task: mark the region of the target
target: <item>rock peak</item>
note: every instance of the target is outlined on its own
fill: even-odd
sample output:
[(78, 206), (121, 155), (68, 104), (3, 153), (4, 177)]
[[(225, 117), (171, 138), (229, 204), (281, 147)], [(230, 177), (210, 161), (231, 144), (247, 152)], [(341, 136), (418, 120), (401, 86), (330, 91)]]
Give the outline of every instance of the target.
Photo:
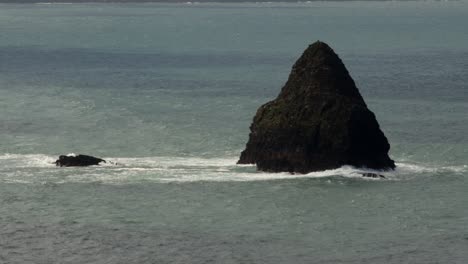
[(388, 155), (390, 146), (374, 115), (367, 107), (354, 82), (340, 58), (327, 44), (317, 41), (308, 47), (294, 65), (287, 81), (277, 98), (261, 106), (257, 111), (250, 128), (251, 132), (245, 150), (242, 152), (238, 164), (256, 164), (259, 170), (279, 172), (284, 171), (304, 173), (337, 168), (346, 165), (376, 169), (394, 169), (395, 165)]
[(364, 101), (357, 88), (354, 81), (350, 76), (345, 66), (339, 57), (330, 46), (323, 42), (317, 41), (309, 46), (303, 53), (301, 57), (297, 60), (293, 67), (287, 82), (280, 94), (281, 97), (289, 98), (291, 94), (299, 94), (302, 96), (312, 96), (317, 93), (324, 94), (328, 94), (331, 96), (343, 96), (356, 101), (356, 103), (365, 105)]
[(322, 53), (322, 54), (331, 56), (338, 57), (331, 47), (324, 42), (320, 41), (316, 41), (308, 46), (308, 48), (303, 52), (304, 54), (308, 53), (313, 54)]

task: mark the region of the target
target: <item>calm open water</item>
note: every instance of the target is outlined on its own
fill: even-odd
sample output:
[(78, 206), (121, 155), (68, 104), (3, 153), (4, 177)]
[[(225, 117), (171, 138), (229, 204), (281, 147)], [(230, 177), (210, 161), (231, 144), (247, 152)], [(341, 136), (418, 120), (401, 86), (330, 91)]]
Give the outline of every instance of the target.
[[(0, 263), (357, 263), (466, 264), (468, 260), (468, 2), (318, 2), (314, 3), (171, 4), (1, 4), (0, 12)], [(361, 170), (349, 167), (303, 175), (259, 173), (251, 166), (235, 166), (237, 158), (247, 141), (249, 125), (257, 108), (277, 95), (288, 75), (292, 64), (309, 44), (319, 39), (331, 45), (344, 61), (371, 110), (375, 113), (392, 146), (391, 155), (397, 162), (398, 170), (386, 174), (386, 181), (359, 178)], [(82, 168), (56, 168), (52, 163), (58, 155), (72, 152), (95, 155), (114, 161), (117, 165)]]

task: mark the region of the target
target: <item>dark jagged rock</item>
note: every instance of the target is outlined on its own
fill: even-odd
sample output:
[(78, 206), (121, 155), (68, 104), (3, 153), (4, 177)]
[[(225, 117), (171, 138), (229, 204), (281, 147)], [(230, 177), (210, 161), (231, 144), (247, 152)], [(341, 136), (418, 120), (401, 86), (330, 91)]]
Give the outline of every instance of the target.
[(374, 115), (367, 107), (354, 82), (341, 60), (327, 44), (318, 41), (308, 47), (294, 65), (287, 81), (277, 98), (261, 106), (257, 111), (250, 128), (251, 132), (245, 149), (241, 154), (238, 164), (256, 164), (259, 170), (278, 172), (283, 171), (305, 173), (336, 168), (347, 165), (383, 170), (395, 168), (394, 161), (389, 158), (388, 153), (390, 146)]
[(361, 174), (363, 177), (372, 178), (385, 178), (385, 176), (380, 174), (372, 173), (363, 173)]
[(55, 161), (56, 166), (64, 167), (75, 166), (84, 166), (99, 165), (100, 162), (106, 163), (106, 161), (102, 159), (91, 156), (85, 155), (80, 155), (82, 154), (78, 155), (63, 155), (59, 156), (59, 159)]

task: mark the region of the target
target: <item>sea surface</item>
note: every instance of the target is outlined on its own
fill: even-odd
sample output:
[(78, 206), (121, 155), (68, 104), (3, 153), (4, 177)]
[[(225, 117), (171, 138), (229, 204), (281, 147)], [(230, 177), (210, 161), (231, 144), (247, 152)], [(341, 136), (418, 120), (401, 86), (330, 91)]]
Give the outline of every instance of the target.
[[(394, 2), (379, 2), (119, 4), (0, 4), (0, 263), (16, 264), (85, 263), (207, 263), (298, 264), (302, 263), (409, 264), (467, 264), (468, 257), (468, 3), (436, 1)], [(326, 41), (340, 55), (391, 144), (390, 154), (398, 166), (394, 172), (385, 172), (387, 179), (362, 179), (359, 173), (367, 170), (345, 166), (335, 170), (299, 175), (257, 172), (255, 166), (236, 166), (237, 158), (247, 142), (250, 124), (257, 108), (275, 97), (286, 80), (292, 65), (306, 47), (316, 40)], [(52, 164), (60, 154), (87, 154), (105, 158), (116, 164), (81, 168), (59, 168)]]

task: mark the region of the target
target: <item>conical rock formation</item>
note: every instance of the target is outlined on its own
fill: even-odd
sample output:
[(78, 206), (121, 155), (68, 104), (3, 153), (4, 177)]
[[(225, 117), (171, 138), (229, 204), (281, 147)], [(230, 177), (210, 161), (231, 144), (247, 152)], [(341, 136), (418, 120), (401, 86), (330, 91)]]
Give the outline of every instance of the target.
[(305, 173), (336, 168), (346, 165), (376, 169), (395, 169), (394, 161), (389, 158), (388, 153), (390, 146), (374, 115), (367, 107), (354, 82), (341, 60), (327, 44), (318, 41), (308, 47), (294, 65), (289, 77), (277, 98), (263, 105), (258, 109), (250, 128), (251, 132), (245, 149), (241, 154), (238, 164), (256, 164), (259, 170), (278, 172), (283, 171)]

